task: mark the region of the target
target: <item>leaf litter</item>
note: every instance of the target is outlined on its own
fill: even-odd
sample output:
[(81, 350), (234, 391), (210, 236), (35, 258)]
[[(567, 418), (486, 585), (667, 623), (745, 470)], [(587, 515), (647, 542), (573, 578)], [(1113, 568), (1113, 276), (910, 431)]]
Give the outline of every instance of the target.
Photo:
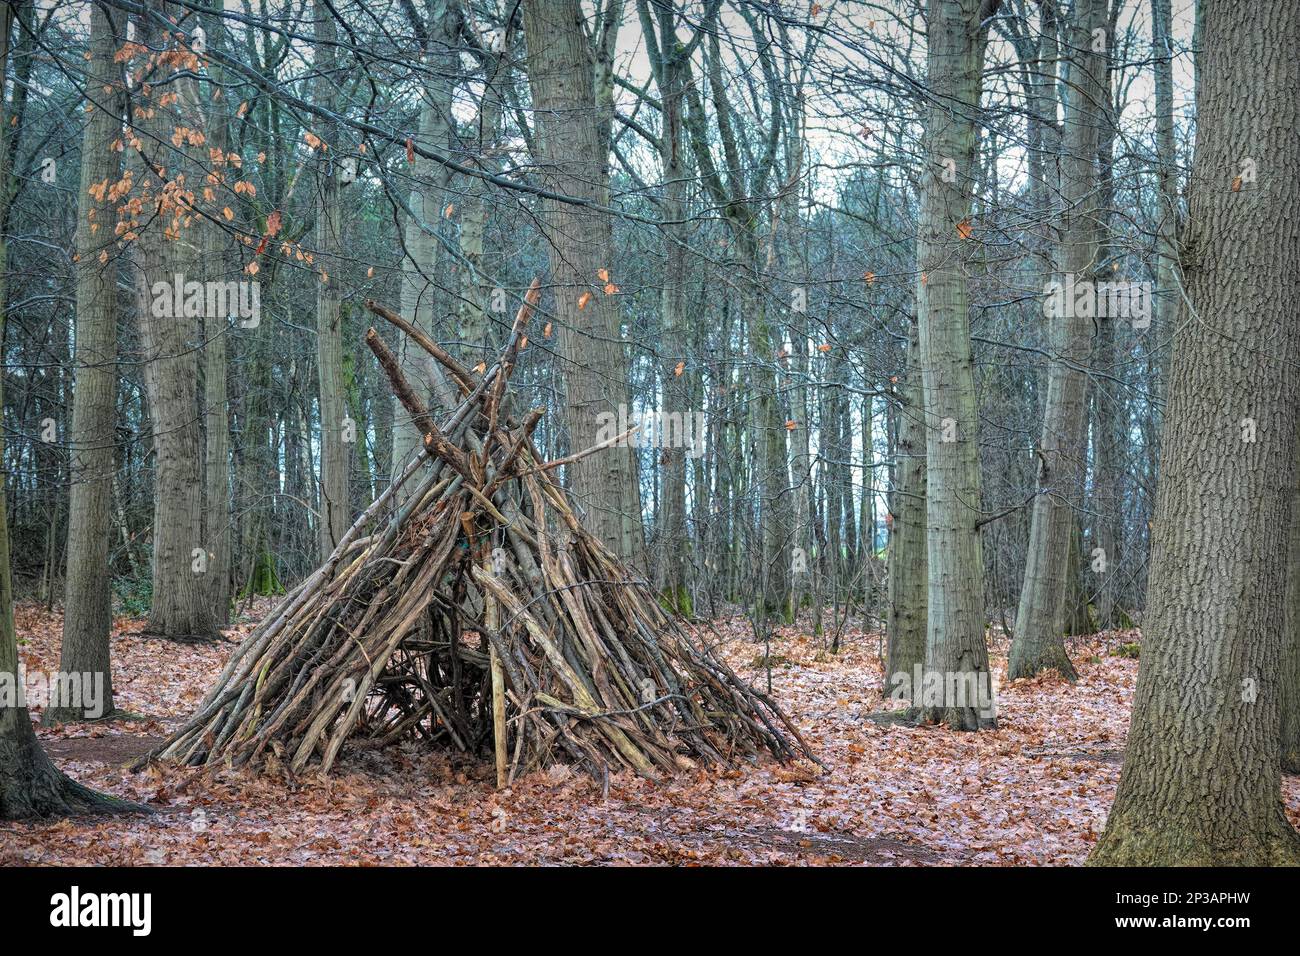
[[(998, 681), (998, 728), (976, 734), (876, 723), (868, 717), (895, 704), (883, 699), (879, 633), (848, 629), (835, 656), (804, 625), (777, 629), (769, 651), (755, 644), (748, 622), (738, 616), (713, 621), (722, 654), (741, 676), (764, 687), (770, 663), (773, 692), (826, 765), (768, 763), (682, 774), (659, 785), (627, 773), (610, 777), (608, 789), (561, 764), (531, 774), (504, 791), (494, 791), (492, 761), (405, 744), (347, 754), (330, 777), (222, 771), (210, 782), (187, 787), (192, 770), (162, 766), (131, 774), (121, 764), (166, 735), (194, 710), (237, 642), (269, 608), (260, 604), (216, 645), (180, 645), (144, 636), (138, 619), (115, 620), (112, 642), (113, 682), (117, 706), (138, 716), (36, 731), (61, 768), (82, 783), (151, 805), (154, 814), (0, 824), (0, 865), (1080, 865), (1102, 830), (1118, 782), (1138, 661), (1117, 651), (1137, 640), (1137, 631), (1111, 632), (1069, 641), (1080, 679), (1074, 686), (1052, 675), (1006, 683), (1006, 643), (993, 640), (990, 654)], [(57, 669), (62, 622), (59, 613), (26, 603), (16, 608), (22, 662), (29, 671)], [(1283, 777), (1283, 798), (1292, 823), (1300, 824), (1300, 778)]]

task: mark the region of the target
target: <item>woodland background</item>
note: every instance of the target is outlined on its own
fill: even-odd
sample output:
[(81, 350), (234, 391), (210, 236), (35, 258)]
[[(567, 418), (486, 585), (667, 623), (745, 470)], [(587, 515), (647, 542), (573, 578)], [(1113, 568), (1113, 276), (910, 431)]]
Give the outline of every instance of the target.
[[(786, 646), (796, 718), (830, 750), (854, 755), (861, 727), (826, 742), (821, 680), (849, 680), (876, 732), (1035, 760), (1016, 736), (1042, 720), (1038, 691), (1073, 714), (1074, 743), (1124, 735), (1082, 702), (1104, 672), (1122, 723), (1139, 646), (1142, 666), (1117, 802), (1095, 858), (1107, 862), (1295, 862), (1300, 852), (1279, 767), (1300, 767), (1300, 521), (1290, 521), (1297, 482), (1300, 334), (1293, 331), (1300, 10), (1211, 0), (955, 0), (801, 3), (736, 0), (225, 0), (7, 3), (0, 194), (4, 231), (3, 450), (10, 560), (27, 657), (50, 659), (53, 627), (61, 669), (109, 673), (126, 661), (166, 683), (132, 635), (209, 652), (311, 572), (421, 448), (422, 436), (363, 344), (373, 302), (397, 312), (476, 372), (489, 366), (531, 281), (541, 279), (542, 300), (512, 380), (514, 409), (543, 411), (535, 442), (552, 462), (600, 444), (611, 415), (702, 415), (698, 445), (613, 446), (557, 470), (592, 533), (651, 584), (665, 608), (720, 623), (735, 663), (771, 689)], [(969, 706), (913, 704), (902, 729), (879, 719), (892, 674), (926, 671), (997, 676), (1011, 703), (998, 724)], [(159, 309), (156, 287), (173, 282), (259, 284), (256, 317)], [(1046, 308), (1052, 282), (1074, 280), (1149, 288), (1148, 313)], [(380, 327), (405, 376), (437, 407), (436, 371), (408, 340)], [(81, 716), (52, 709), (40, 715), (49, 729)], [(152, 717), (182, 717), (151, 692)], [(1095, 832), (1089, 836), (1055, 861), (1079, 861)]]

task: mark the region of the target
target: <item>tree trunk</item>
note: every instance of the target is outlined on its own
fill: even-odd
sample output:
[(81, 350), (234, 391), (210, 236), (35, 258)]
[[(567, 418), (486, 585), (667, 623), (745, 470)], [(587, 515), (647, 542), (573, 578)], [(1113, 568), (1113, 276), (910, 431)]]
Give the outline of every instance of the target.
[[(1093, 368), (1109, 378), (1094, 378), (1093, 399), (1094, 416), (1092, 434), (1094, 459), (1093, 504), (1093, 541), (1095, 550), (1089, 554), (1089, 564), (1093, 571), (1097, 630), (1109, 630), (1120, 626), (1124, 614), (1120, 606), (1119, 575), (1123, 537), (1127, 406), (1124, 391), (1118, 380), (1123, 373), (1117, 342), (1119, 317), (1098, 320)], [(1113, 160), (1115, 132), (1115, 111), (1113, 102), (1108, 99), (1099, 158), (1102, 172), (1102, 215), (1107, 226), (1099, 259), (1103, 263), (1111, 258), (1106, 238), (1110, 235), (1109, 220), (1114, 204)]]
[(1284, 816), (1280, 793), (1279, 689), (1286, 621), (1290, 500), (1296, 480), (1299, 330), (1293, 315), (1300, 244), (1292, 213), (1300, 193), (1293, 171), (1300, 167), (1300, 8), (1292, 4), (1240, 4), (1227, 0), (1201, 0), (1205, 35), (1216, 39), (1199, 50), (1198, 131), (1183, 273), (1195, 321), (1184, 324), (1174, 350), (1160, 471), (1144, 638), (1129, 738), (1116, 800), (1090, 863), (1108, 865), (1300, 865), (1300, 837)]
[(1028, 80), (1029, 127), (1032, 146), (1029, 152), (1030, 180), (1029, 187), (1030, 203), (1038, 230), (1033, 244), (1039, 259), (1040, 271), (1045, 283), (1056, 272), (1056, 259), (1059, 249), (1059, 235), (1055, 218), (1051, 211), (1060, 189), (1060, 160), (1062, 133), (1056, 118), (1058, 106), (1057, 72), (1060, 62), (1060, 14), (1057, 0), (1039, 0), (1039, 34), (1036, 45), (1037, 62)]
[[(0, 819), (18, 819), (30, 817), (87, 812), (111, 808), (115, 803), (68, 779), (55, 768), (41, 749), (25, 706), (18, 706), (19, 700), (0, 700)], [(14, 625), (7, 510), (0, 499), (0, 695), (17, 691), (20, 681), (17, 639)], [(3, 115), (5, 79), (12, 21), (16, 15), (31, 17), (32, 5), (8, 4), (0, 14), (0, 221), (4, 221), (11, 197), (9, 172), (8, 117)], [(4, 236), (0, 236), (0, 338), (7, 318), (7, 251)], [(4, 460), (4, 436), (0, 432), (0, 460)], [(3, 407), (3, 377), (0, 377), (0, 407)], [(103, 64), (92, 63), (92, 71)], [(81, 271), (77, 288), (80, 294)]]
[[(963, 236), (969, 222), (977, 133), (974, 117), (978, 112), (987, 28), (984, 21), (997, 6), (980, 0), (928, 0), (928, 71), (930, 92), (924, 146), (927, 169), (922, 181), (917, 290), (920, 352), (927, 432), (927, 540), (928, 586), (925, 672), (986, 686), (991, 703), (991, 678), (985, 633), (983, 567), (979, 529), (980, 483), (977, 437), (978, 422), (968, 310), (967, 264), (977, 245)], [(922, 708), (922, 716), (958, 729), (973, 730), (992, 724), (991, 708), (945, 696), (944, 704)], [(958, 173), (951, 183), (941, 174), (947, 159), (954, 162)]]
[[(464, 271), (457, 311), (460, 325), (459, 336), (468, 367), (490, 362), (500, 336), (494, 333), (487, 317), (487, 306), (492, 287), (484, 283), (485, 230), (489, 196), (494, 187), (480, 178), (470, 177), (466, 183), (460, 222), (460, 250)], [(501, 97), (511, 68), (501, 53), (491, 52), (486, 55), (484, 65), (484, 86), (475, 127), (478, 136), (472, 138), (479, 165), (491, 170), (496, 164), (487, 158), (495, 153), (502, 110)], [(496, 276), (500, 269), (492, 268), (490, 274)]]
[(1065, 599), (1063, 603), (1063, 636), (1075, 636), (1093, 633), (1095, 629), (1090, 615), (1088, 594), (1084, 584), (1082, 559), (1082, 532), (1076, 519), (1071, 530), (1070, 542), (1066, 554), (1067, 569), (1065, 576)]
[[(812, 528), (811, 513), (812, 481), (812, 460), (810, 450), (810, 431), (808, 420), (811, 405), (808, 386), (810, 358), (808, 346), (808, 333), (804, 317), (791, 322), (789, 330), (793, 356), (795, 382), (791, 390), (792, 417), (797, 427), (790, 435), (791, 453), (791, 484), (793, 491), (793, 523), (791, 542), (795, 549), (791, 564), (791, 606), (795, 615), (807, 601), (811, 583)], [(800, 282), (807, 282), (807, 268), (801, 272)]]
[[(176, 641), (204, 641), (218, 636), (206, 586), (207, 560), (202, 531), (201, 433), (198, 413), (197, 316), (184, 314), (189, 310), (160, 307), (170, 294), (155, 295), (155, 284), (171, 289), (177, 274), (186, 282), (215, 279), (206, 271), (189, 268), (194, 259), (193, 230), (199, 228), (178, 201), (181, 190), (176, 177), (191, 164), (168, 144), (176, 127), (193, 127), (193, 119), (183, 114), (195, 106), (188, 82), (175, 89), (181, 96), (165, 106), (158, 105), (173, 67), (161, 63), (153, 70), (149, 115), (133, 117), (145, 160), (134, 164), (136, 191), (146, 203), (139, 238), (133, 243), (136, 266), (137, 316), (143, 345), (156, 471), (153, 541), (152, 602), (146, 631)], [(152, 49), (174, 48), (175, 40), (164, 38), (152, 17), (141, 17), (141, 42)], [(166, 170), (166, 180), (160, 183), (159, 170)], [(167, 13), (167, 3), (158, 7)]]
[(266, 515), (273, 501), (271, 489), (278, 490), (278, 465), (272, 438), (272, 425), (269, 407), (272, 373), (270, 358), (273, 323), (262, 322), (235, 340), (239, 346), (239, 363), (245, 371), (241, 381), (237, 420), (239, 426), (237, 451), (236, 512), (239, 516), (239, 539), (240, 597), (272, 593), (274, 575), (273, 560), (268, 551)]
[[(227, 317), (208, 316), (204, 324), (204, 468), (204, 536), (208, 553), (207, 579), (210, 605), (216, 627), (225, 627), (230, 621), (232, 585), (231, 563), (232, 511), (230, 444), (230, 419), (228, 405), (228, 340), (230, 325)], [(203, 227), (203, 253), (205, 261), (212, 263), (224, 278), (230, 274), (230, 260), (227, 256), (225, 230), (206, 222)], [(225, 152), (229, 142), (229, 115), (224, 101), (214, 92), (208, 103), (209, 147)], [(225, 22), (222, 16), (211, 16), (207, 19), (209, 48), (224, 50)], [(210, 61), (208, 67), (218, 84), (225, 78), (225, 71)]]
[[(1034, 501), (1025, 572), (1008, 666), (1009, 679), (1031, 676), (1043, 670), (1054, 669), (1073, 681), (1077, 675), (1064, 649), (1070, 549), (1083, 496), (1088, 361), (1093, 317), (1069, 300), (1050, 317), (1053, 358), (1048, 371), (1048, 387), (1039, 451), (1038, 494)], [(1094, 30), (1106, 30), (1106, 0), (1078, 0), (1072, 14), (1071, 42), (1072, 64), (1062, 175), (1065, 210), (1062, 226), (1062, 283), (1068, 290), (1071, 277), (1081, 283), (1095, 279), (1101, 227), (1097, 197), (1098, 130), (1109, 95), (1105, 53), (1095, 49)]]
[(889, 583), (888, 650), (884, 688), (888, 696), (894, 675), (907, 674), (910, 680), (916, 666), (924, 663), (927, 625), (926, 590), (927, 586), (925, 421), (923, 416), (918, 329), (915, 318), (910, 323), (906, 376), (901, 391), (898, 411), (896, 483), (891, 501), (888, 564)]
[[(353, 522), (349, 498), (349, 436), (344, 432), (347, 412), (343, 359), (340, 271), (343, 267), (342, 246), (341, 185), (334, 158), (339, 147), (337, 123), (324, 121), (318, 134), (323, 144), (317, 151), (316, 241), (319, 278), (317, 285), (317, 367), (319, 386), (320, 442), (320, 494), (319, 559), (326, 560)], [(316, 103), (332, 114), (336, 109), (336, 42), (337, 32), (330, 6), (321, 0), (314, 1), (316, 56)], [(355, 439), (355, 421), (351, 435)]]
[[(843, 396), (837, 388), (822, 388), (820, 398), (819, 447), (821, 490), (825, 528), (821, 565), (832, 595), (838, 600), (840, 585), (840, 571), (843, 561), (842, 520), (839, 495), (837, 489), (837, 462), (843, 454), (841, 436), (839, 431), (842, 417), (839, 413), (839, 403)], [(822, 363), (826, 380), (831, 377), (832, 360), (829, 354)]]
[[(1123, 461), (1124, 441), (1122, 416), (1125, 406), (1115, 382), (1098, 382), (1094, 397), (1095, 414), (1093, 432), (1093, 446), (1095, 478), (1092, 498), (1094, 515), (1093, 536), (1094, 549), (1086, 556), (1093, 571), (1097, 631), (1104, 631), (1120, 627), (1125, 615), (1120, 605), (1119, 564), (1121, 557), (1124, 500), (1123, 489)], [(1097, 352), (1099, 368), (1113, 373), (1117, 369), (1113, 322), (1101, 323)]]
[[(109, 560), (114, 462), (114, 424), (117, 382), (117, 278), (119, 263), (112, 229), (117, 216), (112, 202), (96, 200), (96, 183), (117, 181), (121, 174), (120, 153), (110, 147), (120, 132), (124, 97), (114, 55), (125, 34), (120, 11), (112, 11), (119, 24), (111, 23), (105, 8), (93, 3), (88, 10), (91, 30), (87, 82), (95, 104), (83, 134), (76, 244), (76, 334), (66, 586), (60, 671), (65, 674), (96, 674), (102, 679), (103, 697), (96, 704), (94, 717), (114, 711), (110, 661), (112, 608)], [(46, 724), (83, 719), (88, 711), (84, 708), (50, 704), (41, 717)], [(100, 262), (101, 250), (107, 253), (106, 261)]]
[[(661, 205), (665, 251), (661, 300), (660, 385), (664, 411), (689, 415), (687, 359), (688, 335), (686, 288), (688, 277), (688, 225), (686, 221), (689, 183), (684, 128), (685, 93), (689, 79), (689, 56), (677, 37), (675, 8), (669, 4), (655, 5), (653, 16), (646, 0), (639, 0), (637, 7), (660, 100), (660, 164), (663, 183)], [(668, 604), (689, 615), (692, 609), (685, 576), (692, 546), (686, 524), (686, 448), (672, 447), (663, 449), (660, 459), (662, 503), (658, 510), (657, 553), (655, 557), (658, 590)], [(709, 29), (717, 5), (710, 4), (700, 29)], [(697, 381), (701, 372), (694, 368), (689, 372)], [(601, 74), (605, 84), (612, 85), (610, 75)], [(606, 71), (609, 65), (603, 60), (597, 70)], [(704, 436), (697, 435), (694, 441), (702, 443)]]
[(769, 322), (758, 270), (757, 238), (751, 229), (733, 230), (739, 257), (737, 280), (741, 288), (741, 312), (746, 326), (751, 394), (748, 425), (753, 443), (755, 529), (760, 540), (756, 603), (762, 615), (772, 612), (792, 621), (791, 592), (791, 537), (793, 529), (793, 496), (790, 492), (786, 421), (781, 413), (777, 389), (777, 356), (781, 345)]
[(873, 608), (877, 602), (873, 590), (877, 579), (876, 500), (875, 492), (873, 396), (863, 394), (860, 409), (860, 426), (863, 452), (862, 477), (862, 491), (858, 506), (859, 557), (861, 562), (866, 565), (867, 591)]
[[(1149, 336), (1154, 348), (1159, 343), (1170, 342), (1160, 349), (1153, 390), (1158, 399), (1163, 398), (1166, 383), (1173, 337), (1181, 304), (1181, 280), (1178, 273), (1177, 226), (1178, 198), (1178, 169), (1173, 110), (1173, 88), (1172, 71), (1173, 49), (1171, 0), (1151, 0), (1152, 15), (1157, 174), (1159, 214), (1155, 247), (1157, 259), (1154, 314)], [(1196, 16), (1197, 32), (1199, 37), (1201, 18)], [(1198, 66), (1195, 76), (1199, 85), (1200, 71)], [(1194, 43), (1194, 49), (1200, 50), (1200, 43)]]
[[(401, 314), (428, 335), (434, 335), (434, 318), (443, 299), (437, 278), (438, 244), (432, 231), (437, 230), (445, 208), (443, 202), (450, 179), (445, 168), (417, 155), (409, 171), (413, 183), (409, 196), (409, 210), (404, 229), (404, 255), (402, 263)], [(451, 153), (453, 138), (453, 79), (460, 69), (458, 47), (461, 16), (457, 0), (434, 0), (429, 5), (426, 56), (429, 78), (421, 98), (419, 143), (444, 155)], [(398, 399), (392, 398), (393, 416), (392, 474), (397, 476), (423, 447), (423, 437)], [(397, 344), (397, 355), (404, 375), (426, 402), (433, 393), (436, 372), (428, 355), (404, 335)], [(409, 492), (410, 484), (405, 491), (399, 491), (399, 499)]]
[[(1291, 486), (1291, 513), (1287, 552), (1287, 580), (1285, 598), (1286, 629), (1284, 633), (1282, 658), (1283, 664), (1280, 686), (1281, 767), (1287, 773), (1300, 774), (1300, 461)], [(1300, 456), (1300, 416), (1298, 416), (1297, 455)]]
[[(619, 421), (620, 408), (628, 410), (629, 396), (617, 301), (606, 289), (618, 279), (609, 216), (596, 208), (606, 196), (606, 158), (602, 153), (590, 50), (583, 29), (584, 16), (580, 0), (526, 0), (523, 14), (541, 182), (548, 190), (581, 200), (585, 205), (546, 199), (542, 229), (549, 248), (556, 327), (564, 367), (569, 451), (582, 451), (606, 437), (604, 423)], [(568, 488), (585, 511), (588, 527), (620, 558), (638, 563), (644, 547), (634, 448), (630, 444), (585, 457), (567, 467)]]

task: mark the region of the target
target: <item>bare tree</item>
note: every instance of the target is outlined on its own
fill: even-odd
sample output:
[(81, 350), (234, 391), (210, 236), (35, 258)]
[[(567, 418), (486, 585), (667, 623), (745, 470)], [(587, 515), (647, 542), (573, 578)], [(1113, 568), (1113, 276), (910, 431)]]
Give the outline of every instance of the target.
[[(19, 706), (20, 701), (7, 699), (0, 703), (0, 820), (92, 811), (111, 808), (114, 802), (74, 782), (56, 770), (40, 747), (26, 706)], [(0, 507), (0, 678), (8, 694), (21, 687), (17, 641), (14, 623), (7, 508)], [(7, 4), (0, 14), (0, 107), (4, 104), (11, 31), (17, 17), (31, 17), (32, 4)], [(6, 215), (11, 199), (8, 138), (9, 128), (8, 116), (0, 116), (0, 201), (0, 220)], [(7, 317), (7, 245), (0, 236), (0, 310)], [(3, 404), (3, 382), (0, 378), (0, 408)], [(0, 434), (0, 459), (3, 455), (4, 439)]]
[[(176, 309), (175, 284), (199, 281), (193, 269), (194, 191), (184, 183), (189, 149), (199, 146), (193, 128), (197, 110), (193, 80), (185, 78), (197, 67), (197, 56), (184, 45), (182, 36), (163, 30), (152, 16), (137, 19), (141, 47), (153, 55), (143, 67), (142, 83), (131, 92), (131, 120), (138, 145), (129, 164), (141, 210), (129, 232), (139, 234), (134, 250), (137, 320), (144, 350), (156, 473), (153, 532), (152, 600), (147, 631), (173, 640), (202, 641), (217, 636), (206, 584), (207, 552), (203, 542), (200, 417), (198, 411), (197, 316), (187, 308)], [(170, 2), (155, 0), (147, 7), (165, 17), (170, 14)]]
[[(972, 258), (971, 193), (976, 157), (977, 125), (988, 20), (997, 9), (996, 0), (930, 0), (928, 7), (929, 106), (927, 110), (919, 233), (917, 242), (919, 342), (926, 421), (928, 584), (925, 671), (937, 675), (957, 675), (957, 681), (991, 685), (983, 606), (983, 563), (979, 530), (980, 482), (977, 442), (978, 416), (972, 367), (967, 262)], [(975, 730), (992, 722), (974, 700), (952, 701), (922, 709), (923, 714), (956, 729)]]
[[(598, 208), (607, 200), (608, 176), (589, 45), (583, 28), (585, 18), (579, 0), (530, 0), (522, 5), (541, 181), (552, 191), (588, 201), (586, 206), (546, 199), (543, 229), (550, 255), (555, 320), (564, 362), (565, 402), (570, 446), (575, 453), (599, 443), (602, 413), (615, 416), (630, 404), (616, 295), (617, 270), (613, 255), (610, 218)], [(592, 530), (619, 556), (638, 561), (644, 547), (635, 458), (631, 447), (615, 447), (599, 456), (586, 456), (570, 465), (569, 486), (586, 511)]]
[[(1051, 310), (1052, 362), (1049, 369), (1046, 404), (1038, 452), (1040, 463), (1024, 579), (1008, 669), (1008, 678), (1026, 677), (1050, 668), (1073, 680), (1076, 675), (1063, 644), (1071, 548), (1077, 549), (1077, 511), (1082, 507), (1086, 440), (1087, 368), (1091, 355), (1090, 333), (1093, 328), (1093, 313), (1066, 294), (1047, 297), (1059, 307)], [(1077, 0), (1072, 13), (1070, 44), (1072, 64), (1063, 151), (1062, 287), (1068, 291), (1099, 276), (1098, 252), (1103, 224), (1098, 199), (1098, 159), (1099, 131), (1109, 98), (1105, 55), (1107, 11), (1106, 0)]]
[(896, 460), (897, 475), (890, 507), (888, 569), (889, 578), (887, 631), (888, 645), (884, 689), (889, 694), (891, 681), (899, 674), (912, 675), (916, 667), (924, 663), (927, 637), (927, 531), (926, 434), (917, 324), (914, 319), (910, 324), (905, 377), (899, 392)]
[[(343, 168), (334, 161), (339, 152), (338, 125), (324, 120), (314, 142), (316, 155), (316, 254), (320, 276), (317, 294), (317, 372), (319, 380), (320, 428), (320, 559), (328, 558), (352, 523), (349, 495), (349, 443), (345, 433), (347, 413), (343, 360), (344, 353), (341, 310), (342, 224), (341, 193)], [(332, 13), (324, 0), (316, 0), (313, 7), (316, 60), (316, 102), (331, 115), (337, 110), (337, 31)]]

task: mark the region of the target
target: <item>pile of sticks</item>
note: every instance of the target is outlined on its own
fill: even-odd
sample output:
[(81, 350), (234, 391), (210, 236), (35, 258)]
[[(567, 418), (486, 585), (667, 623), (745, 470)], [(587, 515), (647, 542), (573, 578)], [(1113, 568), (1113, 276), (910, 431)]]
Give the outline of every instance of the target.
[(555, 476), (556, 468), (603, 446), (547, 463), (531, 441), (542, 412), (534, 410), (517, 422), (509, 413), (506, 387), (540, 291), (534, 281), (513, 324), (507, 345), (490, 368), (468, 370), (415, 326), (371, 301), (366, 307), (401, 330), (434, 360), (439, 399), (452, 412), (439, 426), (373, 327), (366, 337), (401, 402), (425, 436), (423, 452), (350, 528), (325, 564), (295, 588), (236, 650), (194, 716), (146, 758), (210, 768), (277, 765), (297, 774), (315, 762), (327, 773), (344, 748), (380, 747), (410, 738), (494, 758), (498, 786), (552, 761), (576, 763), (600, 778), (626, 768), (651, 778), (704, 764), (725, 764), (769, 753), (782, 761), (813, 754), (773, 701), (738, 678), (683, 621), (664, 611), (653, 592), (582, 526)]

